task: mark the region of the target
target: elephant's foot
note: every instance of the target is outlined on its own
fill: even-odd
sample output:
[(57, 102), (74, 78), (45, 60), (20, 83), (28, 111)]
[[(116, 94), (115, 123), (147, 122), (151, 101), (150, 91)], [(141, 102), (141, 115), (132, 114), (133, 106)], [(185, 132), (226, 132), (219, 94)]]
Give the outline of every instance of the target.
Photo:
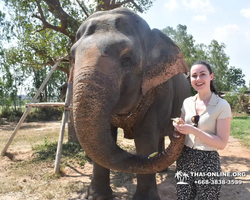
[(157, 190), (156, 192), (148, 193), (150, 194), (146, 194), (142, 193), (144, 194), (138, 193), (136, 192), (133, 197), (133, 200), (161, 200), (159, 196)]
[(84, 200), (112, 200), (113, 196), (112, 195), (112, 191), (110, 187), (111, 186), (105, 187), (97, 187), (92, 185), (91, 184), (88, 188), (87, 192), (85, 193)]

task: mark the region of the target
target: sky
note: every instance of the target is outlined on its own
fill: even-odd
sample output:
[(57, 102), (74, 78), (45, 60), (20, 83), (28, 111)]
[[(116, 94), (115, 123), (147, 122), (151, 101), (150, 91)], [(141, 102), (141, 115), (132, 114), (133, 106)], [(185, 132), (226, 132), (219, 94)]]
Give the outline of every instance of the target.
[(155, 0), (152, 7), (144, 14), (140, 14), (141, 17), (145, 19), (151, 28), (156, 28), (161, 30), (169, 26), (176, 29), (178, 24), (185, 25), (187, 26), (187, 33), (193, 36), (196, 45), (202, 43), (206, 45), (209, 45), (213, 39), (218, 41), (220, 45), (222, 43), (226, 44), (225, 52), (230, 58), (228, 67), (233, 66), (237, 68), (241, 68), (242, 72), (245, 76), (246, 86), (250, 87), (250, 12), (250, 0)]

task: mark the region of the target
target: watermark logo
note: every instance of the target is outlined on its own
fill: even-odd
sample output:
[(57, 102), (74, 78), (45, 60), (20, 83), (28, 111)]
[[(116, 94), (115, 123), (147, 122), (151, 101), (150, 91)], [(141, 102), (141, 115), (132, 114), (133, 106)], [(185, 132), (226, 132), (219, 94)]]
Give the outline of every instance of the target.
[(175, 178), (178, 180), (177, 184), (189, 184), (186, 182), (189, 177), (190, 176), (186, 173), (181, 171), (177, 171), (175, 174)]
[[(180, 170), (175, 173), (175, 177), (178, 182), (177, 183), (178, 185), (183, 184), (190, 184), (187, 182), (191, 181), (188, 179), (190, 178), (195, 182), (193, 183), (201, 185), (199, 184), (222, 185), (236, 185), (243, 184), (243, 181), (238, 179), (235, 179), (235, 177), (245, 177), (247, 176), (246, 172), (189, 172), (187, 173), (183, 172)], [(221, 177), (228, 177), (225, 179), (221, 179)], [(232, 178), (234, 179), (228, 179), (229, 177), (234, 177)]]

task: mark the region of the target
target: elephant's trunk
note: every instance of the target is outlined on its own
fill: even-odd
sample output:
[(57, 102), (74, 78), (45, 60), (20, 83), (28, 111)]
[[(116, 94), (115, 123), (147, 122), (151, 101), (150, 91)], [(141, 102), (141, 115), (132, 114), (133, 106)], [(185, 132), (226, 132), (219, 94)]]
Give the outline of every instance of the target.
[[(118, 100), (120, 93), (119, 85), (120, 85), (118, 77), (119, 73), (115, 72), (114, 64), (108, 57), (100, 56), (99, 61), (95, 61), (91, 63), (85, 63), (84, 65), (82, 60), (76, 60), (74, 75), (73, 96), (73, 107), (75, 127), (79, 141), (87, 155), (91, 157), (95, 162), (107, 168), (130, 173), (145, 174), (154, 173), (163, 170), (174, 162), (180, 154), (183, 147), (184, 140), (184, 136), (181, 136), (172, 140), (170, 146), (162, 153), (150, 159), (146, 156), (136, 155), (130, 154), (122, 149), (116, 144), (111, 135), (111, 126), (110, 128), (111, 114), (112, 110)], [(100, 68), (98, 63), (103, 63), (105, 62), (109, 62), (109, 66), (104, 70), (99, 70)]]

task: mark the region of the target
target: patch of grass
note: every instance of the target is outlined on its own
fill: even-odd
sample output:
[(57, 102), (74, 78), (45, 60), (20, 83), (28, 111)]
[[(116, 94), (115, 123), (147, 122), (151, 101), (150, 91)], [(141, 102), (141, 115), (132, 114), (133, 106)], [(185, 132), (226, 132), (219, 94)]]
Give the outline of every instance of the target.
[(10, 192), (11, 190), (14, 194), (14, 192), (19, 192), (23, 189), (22, 188), (18, 183), (18, 181), (14, 178), (13, 178), (10, 180), (8, 181), (12, 183), (13, 184), (6, 184), (7, 181), (3, 179), (0, 182), (1, 187), (0, 188), (0, 194), (4, 194)]
[(44, 197), (47, 199), (53, 199), (54, 198), (54, 194), (53, 194), (50, 192), (46, 193), (45, 193)]
[[(61, 154), (62, 162), (61, 160), (62, 164), (68, 163), (67, 162), (68, 160), (72, 161), (73, 160), (78, 164), (83, 167), (85, 163), (89, 161), (90, 161), (90, 159), (85, 153), (80, 145), (80, 144), (73, 143), (67, 142), (69, 143), (64, 143), (62, 147), (62, 156)], [(36, 158), (37, 162), (39, 159), (40, 161), (47, 160), (53, 161), (55, 159), (56, 155), (57, 147), (58, 143), (56, 142), (48, 142), (46, 136), (44, 139), (44, 144), (41, 145), (37, 145), (32, 148), (36, 155), (37, 155)]]
[(250, 116), (241, 116), (237, 117), (234, 117), (231, 123), (231, 135), (236, 138), (240, 139), (242, 144), (247, 147), (250, 148)]

